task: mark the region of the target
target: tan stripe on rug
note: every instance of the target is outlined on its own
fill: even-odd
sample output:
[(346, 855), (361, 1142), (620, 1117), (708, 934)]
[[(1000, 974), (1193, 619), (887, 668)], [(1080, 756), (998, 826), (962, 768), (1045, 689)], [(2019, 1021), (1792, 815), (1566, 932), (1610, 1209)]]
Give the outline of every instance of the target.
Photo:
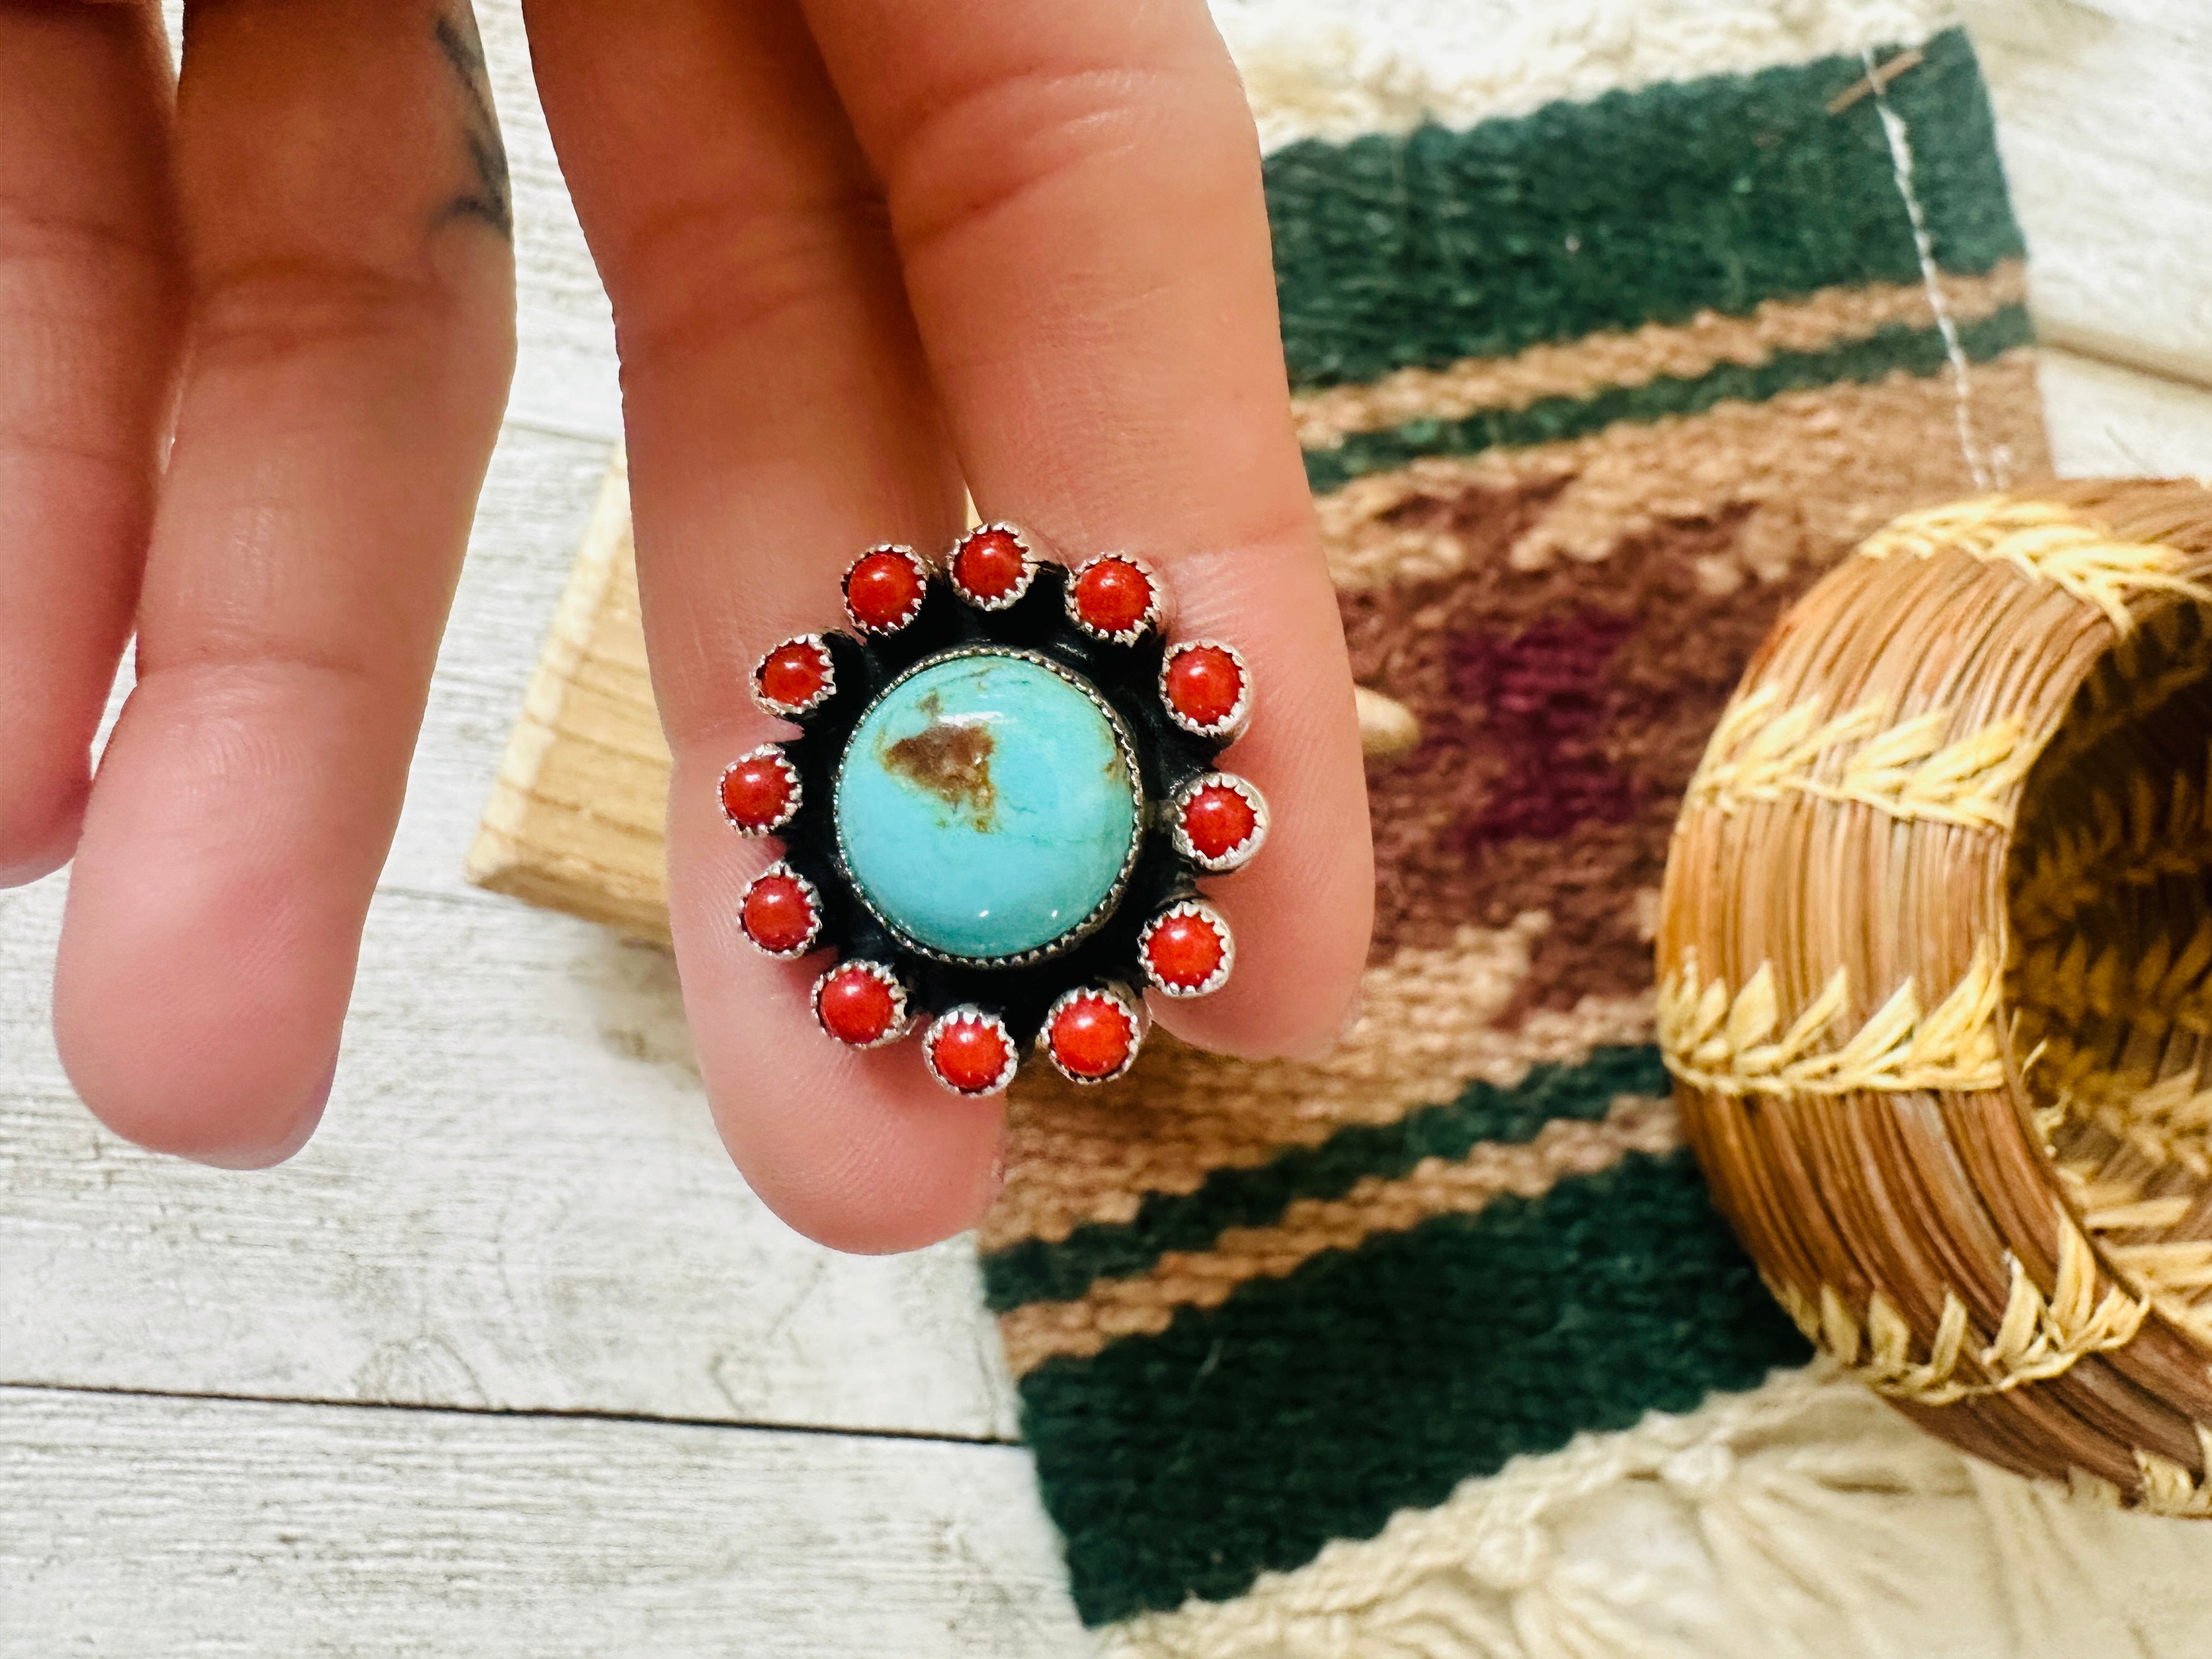
[(1200, 1052), (1156, 1032), (1129, 1078), (1102, 1088), (1079, 1089), (1041, 1069), (1024, 1073), (1010, 1093), (1006, 1187), (981, 1227), (981, 1247), (996, 1249), (1032, 1236), (1058, 1242), (1080, 1222), (1128, 1222), (1149, 1192), (1192, 1193), (1214, 1169), (1256, 1166), (1288, 1147), (1316, 1146), (1346, 1125), (1392, 1123), (1419, 1105), (1449, 1102), (1473, 1079), (1509, 1087), (1537, 1062), (1577, 1063), (1601, 1046), (1650, 1040), (1651, 996), (1586, 999), (1570, 1010), (1538, 1010), (1510, 1030), (1495, 1023), (1526, 979), (1530, 942), (1547, 924), (1534, 914), (1504, 929), (1462, 928), (1452, 947), (1403, 949), (1363, 976), (1364, 1011), (1342, 1043), (1320, 1061), (1245, 1061)]
[[(1547, 398), (1586, 398), (1609, 388), (1643, 386), (1662, 378), (1696, 379), (1724, 364), (1760, 366), (1779, 352), (1815, 352), (1868, 337), (1887, 326), (1929, 327), (1939, 320), (1926, 283), (1825, 289), (1801, 301), (1765, 301), (1747, 317), (1703, 311), (1686, 325), (1648, 324), (1632, 331), (1596, 333), (1571, 342), (1536, 345), (1507, 358), (1469, 358), (1439, 370), (1405, 368), (1373, 383), (1336, 387), (1293, 398), (1293, 412), (1300, 442), (1309, 449), (1332, 447), (1347, 434), (1391, 428), (1419, 419), (1457, 420), (1480, 410), (1517, 409)], [(1948, 313), (1960, 324), (1980, 320), (2026, 297), (2025, 264), (2013, 259), (1979, 276), (1943, 276), (1942, 285)]]
[(1145, 1275), (1097, 1281), (1079, 1299), (1030, 1304), (1001, 1316), (1000, 1328), (1009, 1365), (1018, 1376), (1053, 1355), (1089, 1356), (1117, 1337), (1165, 1331), (1179, 1307), (1218, 1307), (1241, 1283), (1287, 1274), (1324, 1249), (1352, 1249), (1372, 1234), (1407, 1230), (1435, 1215), (1476, 1213), (1500, 1195), (1538, 1198), (1566, 1176), (1598, 1173), (1632, 1152), (1662, 1154), (1681, 1145), (1679, 1121), (1672, 1101), (1625, 1095), (1601, 1121), (1553, 1120), (1529, 1143), (1481, 1143), (1462, 1162), (1426, 1159), (1404, 1177), (1364, 1177), (1339, 1200), (1298, 1200), (1273, 1226), (1227, 1228), (1209, 1251), (1166, 1253)]

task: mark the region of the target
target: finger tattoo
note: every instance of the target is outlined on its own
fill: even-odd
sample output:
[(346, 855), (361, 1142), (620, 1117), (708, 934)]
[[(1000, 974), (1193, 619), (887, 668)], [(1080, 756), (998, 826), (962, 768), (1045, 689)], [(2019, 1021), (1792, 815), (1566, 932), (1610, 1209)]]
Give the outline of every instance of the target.
[(508, 169), (489, 85), (486, 62), (471, 9), (465, 3), (453, 13), (438, 17), (434, 26), (435, 40), (464, 95), (462, 137), (470, 164), (471, 181), (447, 204), (444, 217), (476, 218), (508, 239), (512, 238), (512, 203)]

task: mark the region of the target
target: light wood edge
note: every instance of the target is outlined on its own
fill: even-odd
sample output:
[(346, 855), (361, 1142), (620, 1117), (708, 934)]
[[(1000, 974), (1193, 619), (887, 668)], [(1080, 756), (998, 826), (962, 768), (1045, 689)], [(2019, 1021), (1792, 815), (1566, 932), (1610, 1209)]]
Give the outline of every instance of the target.
[[(571, 693), (588, 661), (599, 651), (603, 627), (628, 625), (610, 614), (621, 610), (635, 582), (625, 456), (616, 449), (496, 775), (464, 869), (476, 885), (664, 943), (669, 939), (665, 878), (658, 842), (647, 847), (636, 836), (611, 833), (576, 805), (545, 798), (538, 788), (547, 758), (559, 744), (589, 739), (577, 729)], [(639, 713), (647, 722), (657, 720), (648, 702)]]

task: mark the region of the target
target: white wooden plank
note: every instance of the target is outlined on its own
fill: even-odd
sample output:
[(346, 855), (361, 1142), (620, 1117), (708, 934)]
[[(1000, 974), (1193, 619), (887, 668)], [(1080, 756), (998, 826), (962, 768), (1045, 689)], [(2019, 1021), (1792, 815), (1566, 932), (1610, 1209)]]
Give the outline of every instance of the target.
[(1012, 1448), (467, 1413), (429, 1413), (0, 1390), (0, 1650), (24, 1659), (83, 1653), (114, 1659), (321, 1655), (468, 1655), (470, 1659), (1062, 1659), (1089, 1651), (1064, 1590), (1055, 1541), (1036, 1503), (1027, 1453)]
[(1988, 76), (2014, 204), (2030, 242), (2031, 306), (2044, 339), (2069, 349), (2212, 385), (2212, 15), (2199, 0), (1967, 0), (1963, 9)]
[(70, 1094), (50, 1046), (46, 980), (63, 893), (53, 880), (0, 902), (0, 1381), (312, 1399), (611, 1410), (689, 1418), (1011, 1437), (1015, 1414), (965, 1239), (902, 1258), (855, 1259), (821, 1249), (781, 1225), (743, 1186), (713, 1133), (689, 1054), (670, 958), (586, 925), (496, 899), (383, 895), (374, 909), (332, 1104), (310, 1147), (279, 1170), (223, 1173), (145, 1153), (101, 1132)]
[(2212, 389), (2154, 377), (2059, 350), (2045, 350), (2039, 370), (2055, 465), (2069, 477), (2148, 475), (2212, 477)]

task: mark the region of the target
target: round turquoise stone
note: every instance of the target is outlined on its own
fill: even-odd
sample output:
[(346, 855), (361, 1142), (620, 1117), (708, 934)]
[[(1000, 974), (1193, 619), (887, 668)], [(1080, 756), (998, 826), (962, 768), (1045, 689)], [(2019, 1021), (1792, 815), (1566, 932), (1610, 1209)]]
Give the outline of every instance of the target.
[(895, 684), (865, 713), (848, 744), (836, 781), (834, 815), (847, 869), (863, 896), (881, 917), (913, 941), (947, 956), (981, 960), (1039, 950), (1077, 929), (1115, 889), (1139, 834), (1139, 794), (1109, 717), (1079, 684), (1042, 663), (1008, 652), (985, 649), (926, 665)]

